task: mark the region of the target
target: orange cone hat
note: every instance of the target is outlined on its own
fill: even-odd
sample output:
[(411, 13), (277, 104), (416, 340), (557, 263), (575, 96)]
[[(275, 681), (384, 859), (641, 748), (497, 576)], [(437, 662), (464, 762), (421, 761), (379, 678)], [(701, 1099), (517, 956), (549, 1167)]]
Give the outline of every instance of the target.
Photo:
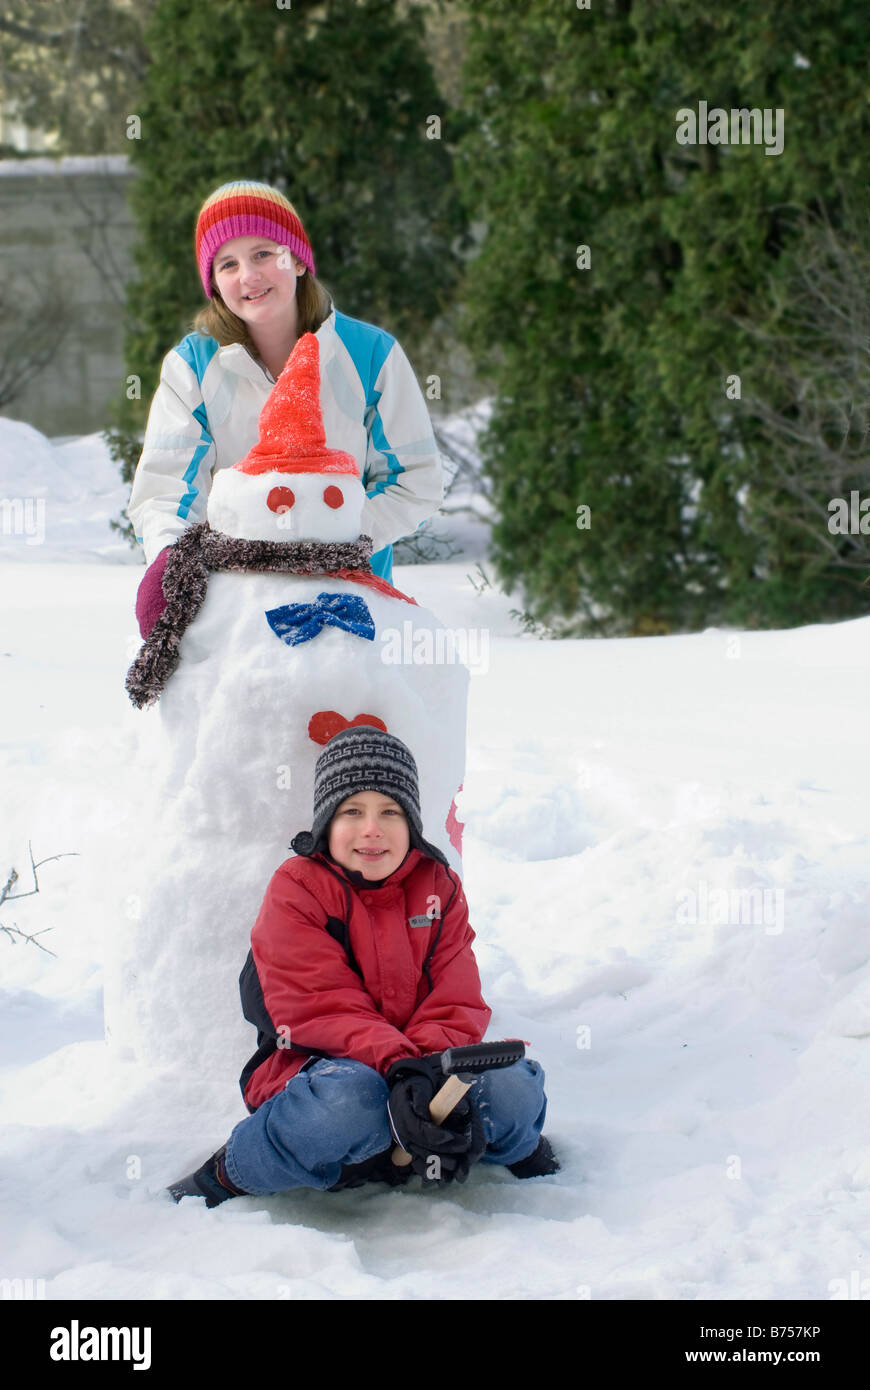
[(309, 331), (299, 338), (259, 415), (259, 442), (233, 467), (239, 472), (254, 475), (266, 472), (352, 474), (359, 477), (360, 471), (356, 460), (350, 453), (327, 447), (320, 403), (320, 341)]

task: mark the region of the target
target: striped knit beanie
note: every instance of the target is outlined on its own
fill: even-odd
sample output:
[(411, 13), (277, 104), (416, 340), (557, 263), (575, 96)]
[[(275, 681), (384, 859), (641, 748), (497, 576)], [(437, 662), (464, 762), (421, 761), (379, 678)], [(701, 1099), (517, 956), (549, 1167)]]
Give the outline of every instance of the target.
[(195, 253), (205, 293), (212, 299), (211, 270), (213, 260), (222, 244), (236, 237), (252, 235), (266, 237), (288, 247), (307, 267), (311, 273), (315, 274), (315, 263), (312, 249), (300, 218), (287, 198), (278, 190), (265, 183), (238, 181), (222, 185), (206, 199), (198, 216), (195, 233)]
[(315, 768), (313, 825), (311, 831), (299, 832), (290, 843), (296, 855), (309, 856), (326, 847), (329, 824), (339, 805), (347, 798), (361, 791), (372, 790), (394, 799), (404, 810), (408, 820), (410, 845), (447, 866), (448, 862), (443, 852), (423, 839), (416, 763), (408, 747), (396, 737), (373, 726), (357, 725), (342, 730), (331, 738), (318, 757)]

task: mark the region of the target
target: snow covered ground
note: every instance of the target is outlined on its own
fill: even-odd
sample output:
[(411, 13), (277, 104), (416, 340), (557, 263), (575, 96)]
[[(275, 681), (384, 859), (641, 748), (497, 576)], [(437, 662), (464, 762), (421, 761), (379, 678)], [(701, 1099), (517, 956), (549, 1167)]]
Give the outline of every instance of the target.
[(38, 894), (0, 906), (0, 1027), (2, 1278), (42, 1280), (46, 1299), (828, 1299), (870, 1297), (870, 1153), (866, 1107), (870, 1048), (870, 825), (868, 814), (870, 619), (771, 633), (710, 632), (688, 637), (549, 642), (525, 635), (509, 612), (518, 602), (480, 580), (481, 532), (464, 527), (465, 554), (444, 565), (397, 567), (394, 581), (454, 626), (477, 634), (464, 793), (464, 876), (486, 997), (494, 1012), (489, 1037), (522, 1036), (547, 1073), (548, 1133), (564, 1164), (560, 1175), (520, 1183), (504, 1170), (476, 1169), (465, 1185), (434, 1192), (382, 1188), (237, 1199), (211, 1211), (192, 1199), (177, 1207), (162, 1189), (214, 1150), (245, 1113), (237, 1087), (217, 1097), (205, 1078), (142, 1072), (111, 1059), (102, 1035), (101, 968), (113, 924), (100, 902), (107, 869), (137, 859), (137, 822), (130, 781), (143, 718), (126, 701), (123, 676), (139, 642), (132, 609), (142, 566), (106, 526), (126, 498), (98, 435), (54, 447), (26, 425), (0, 420), (0, 497), (31, 497), (31, 525), (12, 516), (0, 538), (2, 729), (0, 736), (0, 885), (15, 866), (18, 893), (31, 889), (27, 840), (41, 865)]

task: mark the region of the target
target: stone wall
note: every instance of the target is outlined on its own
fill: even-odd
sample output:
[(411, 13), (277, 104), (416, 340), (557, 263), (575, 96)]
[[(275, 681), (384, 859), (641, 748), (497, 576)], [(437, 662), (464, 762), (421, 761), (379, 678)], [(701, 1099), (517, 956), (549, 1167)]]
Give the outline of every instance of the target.
[[(0, 330), (0, 415), (28, 422), (50, 437), (89, 434), (112, 424), (108, 409), (124, 389), (123, 325), (125, 285), (135, 271), (131, 254), (136, 230), (125, 198), (133, 174), (125, 156), (0, 159), (0, 301), (6, 311)], [(37, 353), (47, 357), (36, 373), (17, 389), (9, 383), (22, 365), (32, 361)], [(9, 389), (16, 389), (12, 399), (5, 399)], [(66, 335), (56, 342), (65, 322)]]

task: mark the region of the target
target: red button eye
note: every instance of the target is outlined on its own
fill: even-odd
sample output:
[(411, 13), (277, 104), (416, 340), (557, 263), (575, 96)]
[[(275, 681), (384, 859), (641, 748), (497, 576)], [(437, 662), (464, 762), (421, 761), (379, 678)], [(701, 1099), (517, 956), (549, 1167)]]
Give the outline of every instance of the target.
[(344, 501), (343, 494), (338, 486), (330, 485), (324, 490), (323, 499), (328, 506), (334, 509), (341, 507)]
[(268, 508), (277, 513), (286, 511), (293, 507), (295, 500), (294, 494), (289, 487), (273, 487), (266, 498)]

